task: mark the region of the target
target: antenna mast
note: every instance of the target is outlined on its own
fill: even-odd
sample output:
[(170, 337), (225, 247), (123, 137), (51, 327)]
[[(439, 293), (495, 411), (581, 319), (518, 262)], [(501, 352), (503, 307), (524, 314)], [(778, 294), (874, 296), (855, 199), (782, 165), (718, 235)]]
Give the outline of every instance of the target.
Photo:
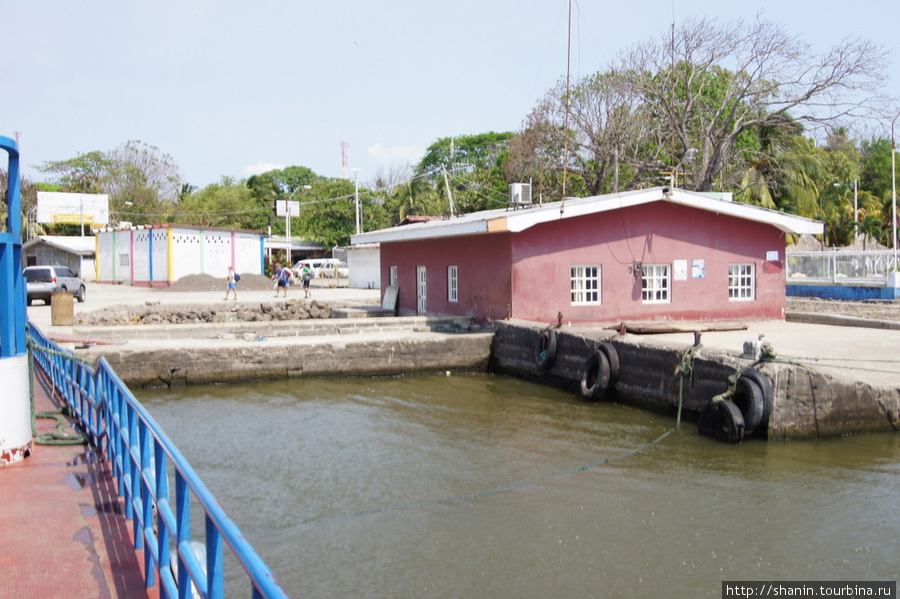
[(341, 179), (347, 179), (347, 169), (349, 161), (349, 143), (342, 140), (341, 145), (342, 158), (342, 162)]
[(568, 0), (568, 24), (567, 47), (567, 67), (566, 86), (564, 140), (564, 165), (562, 185), (562, 202), (560, 208), (560, 214), (564, 214), (566, 191), (568, 156), (569, 124), (570, 80), (571, 44), (571, 29), (572, 7), (572, 1)]

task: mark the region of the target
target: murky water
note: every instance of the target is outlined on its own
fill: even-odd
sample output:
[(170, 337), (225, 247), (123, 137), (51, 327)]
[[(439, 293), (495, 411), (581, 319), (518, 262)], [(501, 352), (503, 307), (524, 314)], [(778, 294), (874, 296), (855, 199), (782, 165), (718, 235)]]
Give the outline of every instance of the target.
[[(675, 423), (673, 418), (610, 403), (591, 404), (559, 391), (505, 377), (478, 374), (400, 378), (292, 380), (242, 386), (191, 387), (168, 391), (139, 391), (137, 395), (193, 465), (290, 594), (295, 598), (550, 597), (719, 597), (721, 580), (897, 580), (900, 576), (900, 434), (867, 435), (824, 442), (767, 443), (756, 440), (732, 447), (698, 435), (693, 421), (659, 440)], [(229, 596), (245, 596), (244, 586), (229, 589)]]

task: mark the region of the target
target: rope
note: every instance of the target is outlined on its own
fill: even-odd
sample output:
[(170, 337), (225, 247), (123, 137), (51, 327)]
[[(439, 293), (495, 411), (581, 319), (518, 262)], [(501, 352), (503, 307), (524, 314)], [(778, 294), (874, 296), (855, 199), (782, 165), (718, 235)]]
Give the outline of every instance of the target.
[[(68, 414), (68, 408), (64, 407), (55, 410), (36, 412), (34, 390), (34, 342), (29, 334), (26, 338), (27, 358), (29, 383), (29, 396), (32, 436), (36, 444), (61, 446), (68, 445), (81, 445), (89, 443), (87, 437), (81, 434), (69, 435), (63, 431), (70, 424), (63, 416)], [(38, 434), (37, 429), (37, 418), (47, 419), (51, 418), (57, 421), (56, 431)], [(77, 360), (81, 360), (70, 352), (64, 353), (47, 348), (41, 348), (44, 352), (63, 356)]]
[(683, 402), (683, 385), (685, 377), (689, 377), (689, 384), (693, 386), (693, 377), (692, 362), (697, 352), (702, 348), (702, 344), (698, 342), (683, 352), (681, 361), (675, 370), (675, 375), (679, 378), (678, 401), (678, 407), (676, 421), (676, 428), (680, 430), (681, 422), (681, 418)]

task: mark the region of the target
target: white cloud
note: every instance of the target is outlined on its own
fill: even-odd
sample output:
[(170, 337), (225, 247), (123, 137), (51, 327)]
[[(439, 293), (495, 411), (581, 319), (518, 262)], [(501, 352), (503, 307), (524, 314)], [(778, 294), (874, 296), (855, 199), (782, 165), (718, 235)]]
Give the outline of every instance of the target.
[(259, 163), (245, 166), (245, 174), (250, 175), (256, 175), (275, 170), (280, 170), (285, 168), (285, 164), (264, 162), (257, 162)]
[(379, 143), (368, 148), (367, 153), (377, 162), (381, 164), (409, 163), (414, 164), (418, 163), (424, 155), (425, 151), (423, 147), (414, 147), (410, 146), (404, 147), (386, 147)]

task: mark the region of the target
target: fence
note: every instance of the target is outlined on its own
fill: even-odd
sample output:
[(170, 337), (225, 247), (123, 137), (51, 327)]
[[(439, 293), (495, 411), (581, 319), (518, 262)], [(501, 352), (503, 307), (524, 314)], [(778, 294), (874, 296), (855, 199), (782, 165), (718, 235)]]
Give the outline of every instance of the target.
[[(73, 353), (64, 351), (29, 322), (28, 334), (36, 365), (45, 372), (92, 444), (106, 454), (118, 483), (118, 494), (124, 497), (126, 518), (133, 521), (135, 550), (143, 549), (147, 587), (153, 587), (159, 580), (161, 597), (221, 599), (225, 596), (223, 545), (227, 545), (248, 578), (253, 599), (288, 597), (277, 584), (272, 573), (227, 515), (185, 458), (102, 357), (95, 369), (81, 361)], [(203, 512), (205, 559), (192, 535), (191, 505), (199, 505)], [(173, 497), (170, 488), (173, 479), (175, 491)]]
[(813, 252), (787, 252), (786, 257), (786, 276), (788, 282), (833, 283), (840, 283), (882, 286), (886, 284), (887, 273), (896, 270), (898, 265), (896, 253), (891, 250), (861, 251), (835, 250), (831, 251)]

